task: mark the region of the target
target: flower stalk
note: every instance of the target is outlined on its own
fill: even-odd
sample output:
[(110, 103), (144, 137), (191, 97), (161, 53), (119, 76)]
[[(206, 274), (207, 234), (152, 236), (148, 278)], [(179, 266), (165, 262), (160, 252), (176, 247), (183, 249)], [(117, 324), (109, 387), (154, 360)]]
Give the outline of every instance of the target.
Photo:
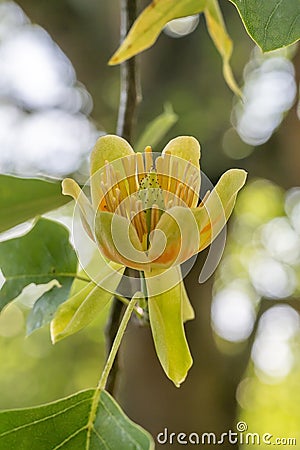
[(105, 365), (100, 379), (97, 388), (100, 391), (105, 389), (109, 375), (116, 357), (126, 328), (132, 313), (134, 311), (137, 302), (139, 298), (139, 294), (138, 293), (133, 296), (128, 305), (126, 309), (113, 342), (110, 352)]

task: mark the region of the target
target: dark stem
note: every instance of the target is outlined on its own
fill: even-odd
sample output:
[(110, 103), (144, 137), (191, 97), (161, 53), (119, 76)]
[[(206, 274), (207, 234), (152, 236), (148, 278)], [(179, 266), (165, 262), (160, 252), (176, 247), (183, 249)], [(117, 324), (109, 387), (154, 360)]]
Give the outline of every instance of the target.
[[(120, 101), (117, 128), (117, 134), (130, 142), (132, 141), (133, 131), (135, 124), (135, 118), (136, 108), (141, 99), (141, 93), (139, 75), (137, 68), (137, 62), (135, 56), (121, 64), (121, 76)], [(121, 23), (120, 27), (121, 35), (121, 42), (123, 41), (136, 18), (137, 12), (137, 0), (121, 0)]]
[[(107, 355), (109, 355), (113, 342), (118, 330), (124, 310), (124, 304), (122, 303), (114, 297), (111, 309), (109, 320), (107, 324), (106, 332), (107, 350)], [(119, 369), (119, 358), (117, 354), (111, 370), (107, 380), (106, 390), (110, 393), (113, 394), (115, 390), (117, 376)]]
[[(136, 58), (132, 58), (121, 64), (120, 77), (121, 75), (120, 99), (117, 128), (117, 134), (131, 143), (135, 124), (136, 108), (141, 99), (139, 77), (137, 66)], [(124, 305), (114, 297), (109, 321), (106, 329), (107, 347), (108, 355), (120, 324), (124, 309)], [(136, 18), (137, 14), (137, 0), (121, 0), (121, 23), (120, 27), (121, 41), (123, 41)], [(117, 353), (112, 369), (108, 378), (106, 387), (107, 391), (113, 394), (116, 388), (117, 375), (119, 371), (119, 356)]]

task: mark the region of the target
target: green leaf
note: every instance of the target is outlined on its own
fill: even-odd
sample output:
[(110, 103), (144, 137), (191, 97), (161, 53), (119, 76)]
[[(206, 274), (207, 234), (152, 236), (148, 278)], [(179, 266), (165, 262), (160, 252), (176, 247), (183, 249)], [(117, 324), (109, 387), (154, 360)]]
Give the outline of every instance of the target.
[(51, 324), (51, 337), (54, 344), (64, 338), (77, 332), (92, 322), (105, 307), (111, 299), (122, 277), (125, 267), (114, 263), (105, 263), (104, 267), (98, 268), (101, 275), (96, 284), (93, 281), (89, 283), (82, 289), (70, 298), (59, 307)]
[(140, 137), (135, 147), (137, 152), (142, 152), (146, 146), (150, 145), (154, 148), (163, 138), (177, 121), (179, 117), (174, 112), (171, 104), (165, 104), (164, 108), (164, 112), (161, 114), (148, 124), (143, 133)]
[(119, 48), (112, 57), (109, 63), (111, 65), (118, 64), (131, 57), (150, 47), (154, 44), (165, 25), (170, 21), (174, 19), (196, 14), (203, 11), (206, 5), (206, 0), (155, 0), (142, 12), (133, 25), (127, 36)]
[(91, 389), (73, 395), (55, 402), (33, 408), (4, 411), (0, 412), (0, 449), (5, 450), (17, 449), (22, 450), (110, 450), (151, 450), (155, 448), (152, 437), (138, 425), (131, 421), (124, 413), (112, 397), (105, 391), (99, 391)]
[(205, 15), (208, 31), (216, 47), (222, 58), (223, 62), (223, 75), (225, 80), (227, 84), (230, 88), (236, 95), (241, 97), (242, 94), (234, 78), (230, 64), (230, 60), (232, 53), (233, 46), (232, 41), (227, 33), (225, 25), (221, 11), (217, 0), (208, 0), (206, 6), (204, 13)]
[(69, 199), (62, 195), (60, 183), (55, 183), (34, 179), (27, 179), (4, 175), (0, 175), (0, 208), (1, 212), (0, 221), (0, 233), (36, 216), (57, 208), (67, 203)]
[(298, 0), (230, 0), (237, 8), (247, 31), (251, 37), (260, 47), (265, 52), (270, 51), (290, 45), (300, 39), (300, 1)]
[(185, 291), (181, 276), (180, 267), (176, 266), (162, 273), (152, 271), (151, 275), (146, 273), (145, 274), (148, 296), (149, 318), (156, 352), (162, 366), (166, 374), (174, 383), (178, 388), (185, 379), (193, 361), (191, 356), (186, 338), (183, 324), (184, 320), (188, 320), (193, 318), (192, 310)]
[(229, 62), (232, 51), (232, 42), (227, 33), (220, 8), (217, 0), (155, 0), (143, 11), (134, 23), (127, 36), (118, 49), (109, 61), (110, 65), (118, 64), (124, 61), (150, 47), (154, 44), (165, 25), (170, 21), (174, 19), (204, 12), (209, 33), (213, 41), (223, 60), (223, 72), (225, 80), (234, 93), (240, 96), (242, 95), (235, 81)]
[(51, 320), (54, 313), (59, 305), (68, 298), (69, 292), (77, 270), (77, 259), (75, 251), (69, 242), (69, 234), (67, 229), (62, 225), (52, 221), (44, 219), (39, 219), (34, 226), (26, 235), (6, 241), (0, 243), (0, 266), (5, 278), (5, 282), (0, 291), (0, 310), (18, 296), (29, 283), (44, 284), (56, 279), (60, 285), (60, 287), (55, 286), (49, 291), (42, 295), (35, 304), (28, 320), (28, 331), (30, 332)]

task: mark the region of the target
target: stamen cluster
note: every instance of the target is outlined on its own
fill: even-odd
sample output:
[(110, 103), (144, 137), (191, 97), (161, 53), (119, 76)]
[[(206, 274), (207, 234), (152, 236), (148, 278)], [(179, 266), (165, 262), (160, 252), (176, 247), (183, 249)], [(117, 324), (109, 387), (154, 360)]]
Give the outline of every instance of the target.
[(121, 167), (115, 167), (114, 163), (105, 162), (105, 166), (102, 170), (100, 177), (102, 196), (98, 209), (118, 214), (130, 220), (134, 226), (141, 242), (147, 246), (148, 234), (155, 229), (162, 213), (175, 206), (191, 207), (198, 203), (198, 190), (199, 170), (190, 162), (174, 156), (167, 152), (155, 159), (151, 147), (146, 147), (144, 154), (137, 153), (121, 158)]

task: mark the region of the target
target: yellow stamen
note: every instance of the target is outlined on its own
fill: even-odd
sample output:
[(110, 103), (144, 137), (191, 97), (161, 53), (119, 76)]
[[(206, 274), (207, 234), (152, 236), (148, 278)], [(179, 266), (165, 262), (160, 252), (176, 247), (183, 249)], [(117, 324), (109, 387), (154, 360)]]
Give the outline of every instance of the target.
[(107, 186), (102, 180), (101, 183), (101, 187), (104, 193), (104, 197), (107, 208), (108, 211), (113, 212), (113, 206), (111, 202), (110, 193), (110, 191)]
[(173, 205), (176, 206), (181, 204), (182, 193), (184, 190), (184, 185), (180, 182), (177, 186), (175, 194), (174, 199)]
[(160, 211), (157, 205), (155, 204), (154, 203), (151, 209), (151, 220), (150, 231), (153, 231), (157, 225), (157, 224), (159, 220), (159, 213)]
[(127, 190), (128, 184), (126, 180), (121, 178), (121, 173), (118, 171), (116, 171), (116, 176), (118, 181), (117, 186), (121, 193), (121, 198), (123, 198), (123, 199), (129, 195), (128, 188)]
[(145, 149), (144, 153), (145, 155), (145, 166), (146, 172), (150, 172), (150, 170), (154, 167), (153, 158), (152, 150), (151, 146), (147, 146)]
[(137, 165), (138, 179), (138, 183), (140, 183), (145, 176), (145, 170), (143, 156), (141, 153), (137, 153), (136, 157), (137, 161)]
[(131, 194), (135, 192), (138, 188), (136, 178), (135, 161), (136, 163), (136, 155), (131, 155), (122, 159), (122, 163), (124, 168), (125, 174), (125, 176), (128, 182), (129, 189), (129, 193)]

